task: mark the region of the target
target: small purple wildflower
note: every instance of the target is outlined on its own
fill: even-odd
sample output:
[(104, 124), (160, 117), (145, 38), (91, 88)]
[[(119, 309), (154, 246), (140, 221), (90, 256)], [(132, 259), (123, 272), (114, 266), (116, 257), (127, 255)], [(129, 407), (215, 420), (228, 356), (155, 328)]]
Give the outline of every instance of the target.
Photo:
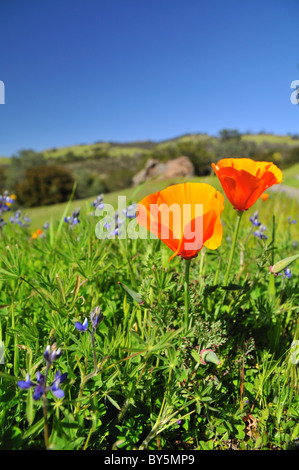
[(30, 374), (27, 374), (26, 376), (26, 380), (19, 380), (17, 383), (18, 386), (23, 389), (28, 389), (33, 386), (36, 385), (31, 380)]
[(284, 277), (287, 277), (289, 280), (291, 277), (291, 271), (289, 267), (287, 267), (284, 271)]
[(46, 362), (47, 363), (52, 364), (55, 360), (61, 356), (62, 352), (60, 348), (57, 348), (55, 344), (53, 344), (50, 348), (49, 344), (46, 348), (43, 356)]
[(89, 322), (88, 324), (88, 320), (86, 317), (83, 323), (79, 322), (75, 322), (75, 326), (78, 331), (82, 331), (83, 332), (88, 331), (91, 333), (95, 331), (98, 325), (102, 320), (103, 319), (103, 315), (100, 307), (95, 307), (90, 314), (90, 319), (92, 326), (92, 331), (88, 328)]
[(137, 205), (136, 203), (132, 203), (123, 210), (125, 211), (123, 211), (126, 217), (127, 218), (129, 219), (136, 218), (137, 214)]
[(253, 232), (254, 236), (260, 239), (266, 239), (264, 240), (268, 239), (268, 236), (263, 233), (267, 230), (267, 227), (265, 225), (261, 225), (259, 230)]
[(104, 196), (102, 193), (101, 195), (97, 196), (97, 198), (91, 203), (95, 209), (101, 210), (104, 209), (104, 204), (103, 200)]
[(253, 225), (257, 227), (261, 225), (261, 222), (259, 220), (259, 216), (258, 211), (255, 211), (253, 215), (249, 219)]
[(64, 394), (63, 390), (60, 389), (60, 385), (67, 377), (68, 373), (61, 374), (60, 370), (55, 373), (55, 378), (50, 387), (50, 389), (53, 394), (56, 398), (63, 398)]
[(292, 218), (290, 215), (288, 218), (288, 223), (291, 224), (296, 224), (297, 222), (297, 220), (296, 219), (292, 219)]
[(0, 195), (0, 214), (1, 214), (10, 210), (10, 206), (14, 201), (14, 199), (10, 196), (9, 195), (8, 191), (4, 191), (3, 195)]
[(19, 225), (19, 226), (23, 227), (27, 227), (30, 225), (31, 221), (31, 220), (28, 215), (21, 216), (21, 212), (22, 211), (18, 210), (14, 213), (14, 216), (9, 217), (9, 221), (13, 224)]
[(49, 391), (57, 398), (61, 398), (64, 396), (64, 392), (60, 388), (60, 384), (68, 377), (68, 373), (61, 374), (60, 370), (56, 372), (54, 380), (49, 387), (46, 383), (49, 370), (54, 360), (61, 356), (61, 350), (54, 347), (47, 346), (44, 353), (44, 358), (46, 362), (46, 374), (44, 375), (38, 371), (37, 374), (36, 382), (31, 381), (31, 378), (29, 374), (26, 375), (26, 380), (18, 380), (17, 385), (22, 389), (27, 389), (35, 387), (33, 395), (33, 399), (36, 401)]
[(71, 226), (78, 225), (76, 224), (80, 223), (79, 214), (80, 216), (80, 208), (78, 208), (74, 210), (71, 216), (68, 216), (64, 218), (64, 221), (70, 225)]
[(88, 331), (88, 322), (87, 318), (86, 318), (83, 323), (79, 322), (75, 322), (75, 326), (78, 331)]

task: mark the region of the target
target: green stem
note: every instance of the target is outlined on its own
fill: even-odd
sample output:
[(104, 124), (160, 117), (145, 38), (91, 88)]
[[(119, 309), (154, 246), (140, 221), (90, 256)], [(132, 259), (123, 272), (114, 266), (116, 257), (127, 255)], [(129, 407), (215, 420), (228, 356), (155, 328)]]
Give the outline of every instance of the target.
[(45, 390), (43, 394), (43, 404), (44, 424), (44, 438), (46, 449), (47, 450), (49, 450), (50, 449), (49, 440), (48, 421), (47, 412), (47, 393), (46, 388), (47, 384), (47, 380), (50, 367), (50, 365), (47, 365), (45, 374), (44, 379), (44, 386)]
[(232, 244), (229, 261), (228, 264), (224, 282), (224, 286), (227, 286), (230, 272), (233, 259), (239, 230), (241, 220), (243, 213), (243, 211), (237, 211), (237, 217), (234, 234)]
[(186, 259), (185, 262), (185, 274), (184, 283), (185, 303), (185, 325), (186, 329), (188, 329), (189, 317), (189, 276), (191, 259)]

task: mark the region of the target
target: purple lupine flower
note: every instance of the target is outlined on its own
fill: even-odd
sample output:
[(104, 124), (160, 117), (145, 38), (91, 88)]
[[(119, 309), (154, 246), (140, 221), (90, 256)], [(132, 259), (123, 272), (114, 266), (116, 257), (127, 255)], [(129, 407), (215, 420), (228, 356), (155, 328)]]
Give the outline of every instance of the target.
[(261, 225), (259, 230), (258, 230), (254, 232), (253, 231), (254, 236), (255, 236), (260, 239), (266, 239), (264, 240), (268, 239), (268, 236), (263, 233), (267, 230), (267, 227), (265, 225)]
[(23, 389), (27, 389), (35, 385), (36, 384), (31, 381), (31, 379), (29, 372), (26, 376), (26, 380), (19, 380), (17, 383), (18, 386)]
[(31, 221), (31, 220), (28, 215), (25, 214), (22, 218), (21, 216), (21, 212), (22, 211), (18, 210), (14, 213), (14, 215), (9, 218), (9, 221), (13, 224), (19, 225), (19, 226), (23, 227), (27, 227), (30, 225)]
[(78, 331), (88, 331), (91, 333), (95, 331), (98, 325), (102, 320), (103, 318), (103, 314), (100, 307), (98, 306), (94, 308), (90, 314), (90, 319), (92, 326), (92, 331), (88, 328), (89, 322), (88, 324), (88, 320), (86, 317), (83, 323), (79, 322), (75, 322), (75, 326)]
[(41, 385), (37, 384), (39, 385), (36, 385), (33, 395), (33, 399), (36, 401), (40, 399), (44, 393), (44, 389)]
[(11, 216), (9, 220), (10, 220), (10, 222), (14, 224), (15, 223), (21, 225), (22, 225), (22, 223), (20, 219), (21, 215), (21, 211), (19, 210), (18, 210), (14, 213), (14, 216)]
[(3, 195), (0, 195), (0, 214), (2, 214), (2, 212), (6, 212), (10, 210), (10, 206), (14, 201), (14, 199), (10, 196), (9, 195), (8, 191), (4, 191)]
[(47, 388), (45, 381), (45, 376), (39, 372), (37, 372), (37, 379), (36, 383), (32, 382), (28, 373), (25, 381), (21, 380), (17, 382), (18, 386), (23, 389), (27, 389), (35, 387), (33, 394), (33, 399), (36, 401), (40, 399), (44, 393), (51, 391), (56, 398), (63, 398), (64, 394), (63, 390), (60, 389), (60, 384), (68, 377), (68, 373), (61, 374), (59, 370), (55, 374), (55, 378), (51, 385)]
[(100, 307), (98, 306), (92, 310), (92, 311), (90, 315), (90, 319), (92, 323), (93, 327), (93, 329), (96, 329), (98, 325), (102, 320), (103, 318), (103, 314)]
[(136, 218), (137, 214), (137, 205), (136, 203), (132, 203), (124, 209), (124, 213), (128, 219)]
[(287, 277), (289, 280), (291, 277), (291, 271), (289, 267), (287, 267), (284, 271), (284, 277)]
[(51, 347), (48, 345), (45, 350), (44, 354), (44, 358), (47, 363), (52, 364), (56, 359), (60, 357), (62, 353), (61, 349), (56, 347), (56, 344), (53, 344)]
[(101, 195), (97, 196), (97, 198), (91, 203), (95, 209), (102, 210), (104, 208), (104, 204), (103, 200), (104, 196), (102, 193)]
[(79, 223), (80, 223), (79, 217), (80, 213), (80, 208), (78, 208), (74, 210), (71, 216), (68, 216), (64, 218), (64, 221), (70, 225), (70, 226), (77, 225)]
[(77, 330), (82, 331), (88, 331), (88, 321), (86, 317), (83, 323), (79, 322), (75, 322), (75, 326)]
[(58, 398), (62, 398), (64, 395), (63, 391), (60, 388), (60, 383), (64, 381), (67, 377), (68, 373), (61, 374), (60, 370), (56, 372), (54, 380), (50, 386), (47, 386), (46, 382), (46, 378), (51, 367), (53, 363), (61, 354), (61, 349), (56, 347), (55, 343), (52, 347), (48, 346), (46, 348), (43, 356), (46, 362), (46, 371), (45, 375), (41, 374), (38, 370), (36, 383), (32, 381), (29, 374), (26, 375), (26, 380), (21, 380), (17, 382), (18, 386), (23, 389), (27, 389), (35, 387), (33, 395), (33, 399), (36, 400), (40, 399), (43, 395), (50, 391)]
[(55, 378), (50, 387), (49, 388), (53, 394), (56, 398), (63, 398), (64, 394), (63, 390), (60, 389), (60, 385), (67, 377), (68, 373), (61, 374), (60, 370), (55, 373)]
[(253, 215), (249, 219), (254, 226), (260, 226), (261, 224), (261, 223), (258, 218), (259, 218), (259, 216), (258, 211), (255, 211)]

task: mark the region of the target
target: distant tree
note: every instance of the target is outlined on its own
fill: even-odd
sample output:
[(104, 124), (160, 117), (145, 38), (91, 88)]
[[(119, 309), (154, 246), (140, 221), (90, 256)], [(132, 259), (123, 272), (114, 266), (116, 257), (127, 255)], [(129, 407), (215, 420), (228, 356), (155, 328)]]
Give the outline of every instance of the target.
[(57, 165), (40, 165), (33, 167), (26, 169), (24, 180), (16, 185), (16, 194), (18, 202), (22, 205), (29, 207), (47, 205), (63, 202), (67, 200), (71, 195), (74, 183), (74, 180), (71, 173), (67, 170)]
[(5, 169), (2, 167), (0, 167), (0, 194), (3, 194), (4, 190), (6, 190), (6, 178)]
[(6, 179), (7, 189), (14, 191), (17, 183), (18, 183), (24, 179), (26, 171), (26, 169), (40, 165), (45, 164), (45, 159), (43, 153), (38, 153), (33, 150), (29, 149), (20, 150), (17, 154), (13, 154), (10, 160), (10, 164), (6, 171)]
[(77, 184), (76, 189), (76, 196), (79, 198), (86, 198), (107, 192), (107, 187), (105, 182), (101, 179), (97, 173), (93, 173), (85, 170), (81, 170), (73, 173), (73, 174)]
[(220, 131), (219, 134), (221, 140), (224, 141), (231, 139), (240, 139), (242, 135), (239, 131), (235, 129), (231, 130), (227, 129), (224, 129)]

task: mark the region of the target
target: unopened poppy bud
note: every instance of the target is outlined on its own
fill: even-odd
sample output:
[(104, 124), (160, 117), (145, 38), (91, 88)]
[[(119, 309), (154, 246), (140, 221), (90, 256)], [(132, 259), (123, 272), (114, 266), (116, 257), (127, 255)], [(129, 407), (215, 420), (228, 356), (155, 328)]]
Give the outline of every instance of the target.
[(202, 364), (206, 365), (208, 363), (214, 363), (212, 364), (218, 365), (220, 364), (220, 360), (219, 359), (213, 350), (209, 349), (204, 349), (200, 351), (200, 355)]
[(296, 254), (296, 255), (289, 257), (283, 259), (276, 263), (272, 266), (270, 266), (270, 272), (276, 275), (282, 271), (286, 270), (292, 262), (294, 262), (298, 257), (299, 259), (299, 254)]

